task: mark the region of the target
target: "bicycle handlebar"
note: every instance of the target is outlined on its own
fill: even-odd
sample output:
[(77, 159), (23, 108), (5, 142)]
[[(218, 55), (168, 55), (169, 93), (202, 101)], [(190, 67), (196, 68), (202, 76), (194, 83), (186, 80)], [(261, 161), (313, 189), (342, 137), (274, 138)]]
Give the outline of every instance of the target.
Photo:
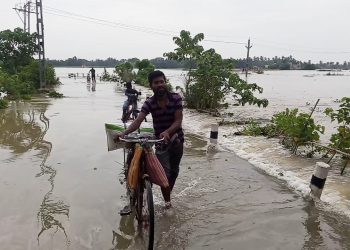
[(164, 138), (158, 139), (150, 139), (146, 137), (123, 137), (125, 138), (120, 138), (118, 139), (124, 142), (135, 143), (141, 142), (156, 143), (164, 141)]

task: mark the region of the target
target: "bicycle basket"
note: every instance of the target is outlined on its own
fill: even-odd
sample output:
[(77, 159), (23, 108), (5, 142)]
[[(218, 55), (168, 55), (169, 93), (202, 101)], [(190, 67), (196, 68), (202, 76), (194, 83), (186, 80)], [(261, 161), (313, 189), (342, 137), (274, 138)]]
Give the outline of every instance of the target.
[(159, 187), (167, 188), (169, 187), (169, 183), (165, 172), (164, 169), (155, 154), (152, 148), (146, 148), (145, 151), (146, 171), (149, 176), (150, 181), (155, 184), (161, 186)]
[(133, 158), (131, 162), (130, 167), (128, 174), (128, 182), (129, 186), (133, 189), (136, 189), (138, 182), (140, 172), (141, 158), (142, 153), (142, 149), (141, 145), (137, 143), (135, 146), (135, 149)]

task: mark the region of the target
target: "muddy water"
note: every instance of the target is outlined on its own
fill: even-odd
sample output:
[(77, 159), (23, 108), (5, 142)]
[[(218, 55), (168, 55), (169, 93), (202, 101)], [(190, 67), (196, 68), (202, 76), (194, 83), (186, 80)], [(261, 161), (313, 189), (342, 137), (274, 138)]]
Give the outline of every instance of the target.
[[(121, 163), (123, 158), (121, 150), (107, 153), (104, 123), (118, 121), (124, 97), (113, 84), (98, 83), (94, 92), (83, 81), (62, 78), (63, 85), (57, 89), (68, 97), (56, 100), (37, 97), (28, 102), (12, 103), (9, 109), (0, 111), (0, 249), (143, 249), (135, 229), (132, 216), (120, 218), (118, 211), (126, 202)], [(348, 219), (322, 209), (322, 205), (314, 204), (288, 189), (284, 182), (268, 176), (231, 152), (222, 150), (215, 153), (206, 154), (206, 141), (188, 128), (187, 133), (185, 155), (183, 159), (179, 180), (174, 190), (173, 199), (175, 214), (171, 216), (165, 214), (162, 207), (163, 203), (159, 190), (155, 187), (156, 215), (156, 249), (346, 249), (350, 248), (350, 225)]]

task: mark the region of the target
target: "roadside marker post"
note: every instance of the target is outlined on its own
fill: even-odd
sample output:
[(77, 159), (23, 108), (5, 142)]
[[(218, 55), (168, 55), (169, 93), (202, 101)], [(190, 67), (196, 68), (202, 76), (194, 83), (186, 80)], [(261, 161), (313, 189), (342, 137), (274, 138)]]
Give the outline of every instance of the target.
[(313, 174), (311, 178), (310, 185), (311, 192), (312, 196), (316, 197), (319, 199), (321, 196), (327, 177), (330, 167), (330, 165), (326, 163), (322, 162), (316, 162), (316, 167)]

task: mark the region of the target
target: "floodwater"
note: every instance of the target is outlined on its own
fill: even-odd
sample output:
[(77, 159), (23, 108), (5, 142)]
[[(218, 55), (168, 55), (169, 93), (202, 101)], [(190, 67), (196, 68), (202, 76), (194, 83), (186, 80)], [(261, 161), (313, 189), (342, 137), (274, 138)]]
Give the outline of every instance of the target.
[[(68, 73), (83, 72), (82, 69), (56, 69), (63, 84), (56, 89), (67, 97), (62, 99), (50, 99), (36, 96), (32, 101), (12, 103), (8, 109), (0, 110), (0, 249), (142, 249), (132, 216), (121, 217), (118, 212), (126, 202), (122, 165), (123, 159), (122, 150), (107, 152), (104, 122), (119, 122), (124, 96), (114, 83), (97, 83), (95, 92), (81, 78), (71, 79), (65, 77)], [(158, 187), (154, 188), (156, 208), (156, 230), (155, 249), (350, 249), (350, 219), (343, 214), (329, 209), (324, 202), (314, 202), (294, 190), (287, 181), (269, 175), (267, 171), (256, 167), (235, 154), (237, 145), (243, 149), (243, 141), (227, 136), (226, 140), (231, 139), (232, 145), (220, 138), (223, 144), (214, 152), (206, 153), (209, 126), (203, 122), (208, 117), (185, 110), (186, 145), (179, 178), (174, 190), (173, 199), (175, 214), (171, 216), (164, 213), (162, 200)], [(249, 138), (243, 138), (249, 143)]]

